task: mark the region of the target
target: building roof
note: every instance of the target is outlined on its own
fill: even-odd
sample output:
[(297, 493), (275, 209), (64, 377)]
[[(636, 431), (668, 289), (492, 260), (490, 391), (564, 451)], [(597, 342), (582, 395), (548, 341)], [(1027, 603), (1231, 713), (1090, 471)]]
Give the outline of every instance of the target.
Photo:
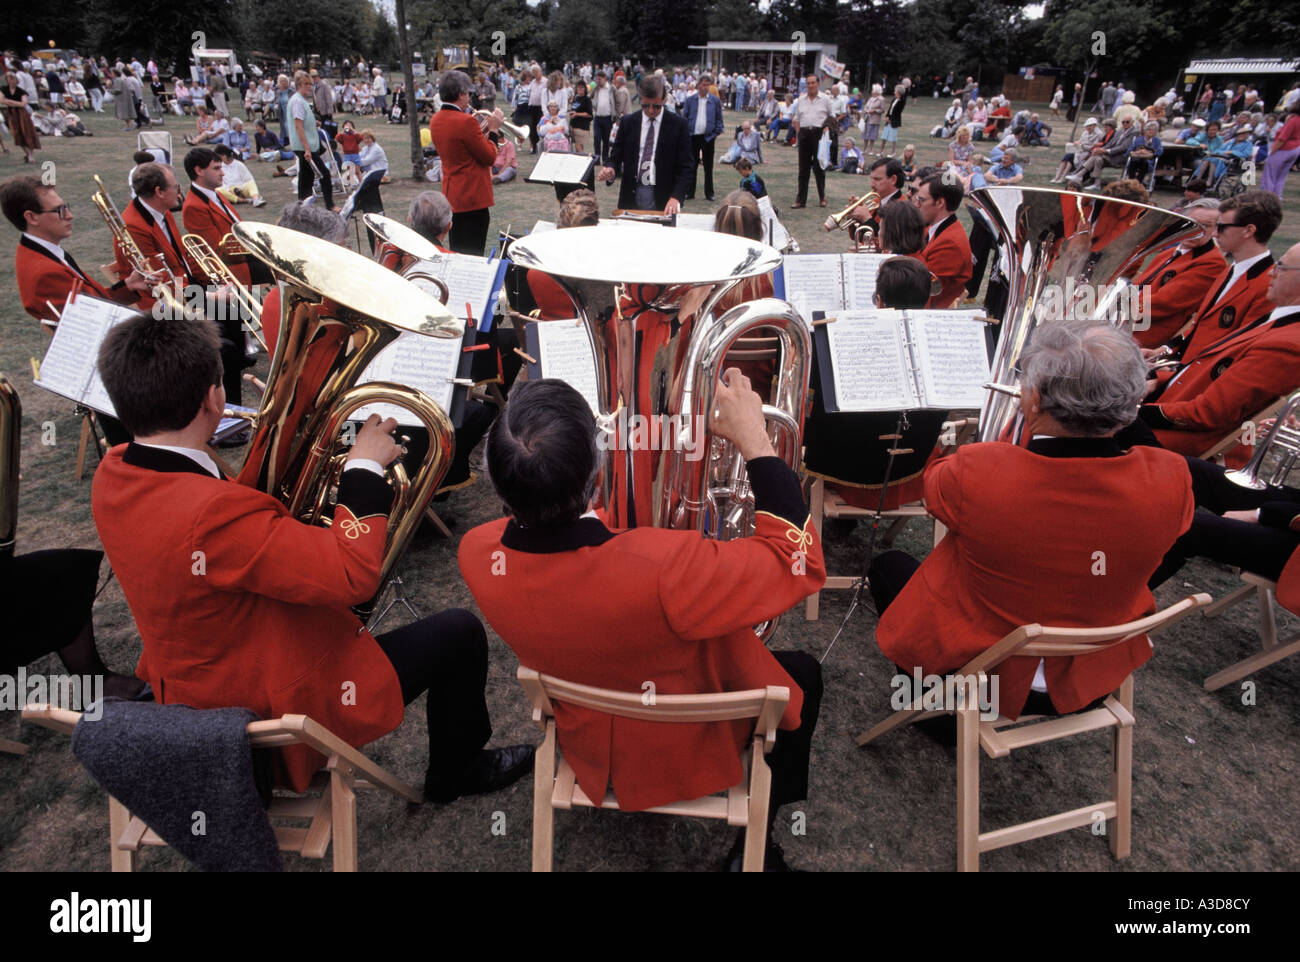
[(1300, 58), (1267, 58), (1265, 59), (1243, 59), (1201, 60), (1193, 61), (1185, 68), (1184, 73), (1209, 75), (1222, 74), (1247, 75), (1274, 74), (1287, 74), (1300, 72)]
[[(789, 40), (770, 42), (712, 41), (703, 45), (690, 45), (688, 49), (711, 50), (748, 51), (788, 51), (792, 46)], [(806, 41), (803, 45), (807, 51), (820, 51), (824, 49), (837, 50), (837, 44), (829, 44), (820, 42)]]

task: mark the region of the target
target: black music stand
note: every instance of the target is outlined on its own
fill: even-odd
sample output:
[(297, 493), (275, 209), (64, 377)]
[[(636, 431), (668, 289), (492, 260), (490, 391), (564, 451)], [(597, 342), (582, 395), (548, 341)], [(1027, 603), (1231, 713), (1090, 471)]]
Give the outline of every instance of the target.
[(534, 168), (524, 180), (528, 183), (546, 183), (554, 186), (557, 202), (561, 202), (570, 193), (583, 187), (595, 191), (595, 158), (589, 155), (562, 151), (547, 151), (540, 155)]

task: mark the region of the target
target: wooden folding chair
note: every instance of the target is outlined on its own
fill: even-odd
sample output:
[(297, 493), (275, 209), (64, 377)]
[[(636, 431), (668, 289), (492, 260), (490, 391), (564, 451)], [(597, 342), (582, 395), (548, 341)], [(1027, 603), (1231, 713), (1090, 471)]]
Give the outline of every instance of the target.
[(1212, 617), (1253, 595), (1258, 599), (1260, 622), (1261, 652), (1237, 662), (1209, 676), (1202, 685), (1206, 691), (1213, 691), (1244, 678), (1300, 651), (1300, 632), (1282, 642), (1278, 641), (1276, 610), (1276, 582), (1250, 572), (1240, 571), (1239, 576), (1245, 585), (1215, 601), (1202, 612), (1207, 617)]
[[(316, 774), (306, 793), (297, 794), (279, 790), (267, 811), (281, 852), (295, 852), (307, 858), (323, 858), (333, 839), (333, 867), (336, 872), (357, 872), (356, 789), (381, 788), (411, 803), (422, 803), (423, 793), (392, 775), (336, 735), (305, 715), (285, 715), (278, 719), (250, 722), (247, 729), (251, 748), (281, 748), (296, 744), (307, 745), (327, 757), (326, 769)], [(115, 872), (134, 872), (140, 846), (165, 847), (166, 843), (116, 799), (109, 795), (110, 847), (111, 869)], [(71, 735), (82, 713), (37, 704), (22, 710), (23, 719)], [(274, 824), (276, 818), (308, 822), (305, 827)]]
[[(1130, 855), (1133, 715), (1133, 678), (1131, 673), (1100, 707), (1058, 717), (1024, 716), (1014, 721), (1001, 716), (989, 721), (981, 718), (977, 699), (969, 696), (957, 710), (957, 842), (959, 871), (978, 871), (980, 853), (1094, 823), (1099, 815), (1112, 822), (1109, 841), (1114, 858), (1121, 859)], [(988, 832), (979, 832), (979, 749), (992, 758), (1002, 758), (1017, 749), (1104, 728), (1112, 729), (1111, 797), (1102, 802)], [(988, 675), (1006, 660), (1016, 656), (1044, 658), (1081, 656), (1097, 653), (1140, 634), (1150, 634), (1211, 603), (1210, 596), (1200, 592), (1145, 618), (1117, 626), (1093, 628), (1058, 628), (1032, 624), (1019, 627), (965, 665), (955, 675), (983, 686)], [(856, 739), (859, 746), (923, 717), (921, 692), (909, 706), (894, 713)]]
[[(850, 505), (833, 490), (827, 491), (825, 480), (809, 474), (808, 481), (810, 517), (819, 537), (823, 534), (824, 519), (870, 519), (876, 514), (873, 510)], [(885, 548), (891, 546), (908, 522), (915, 518), (924, 519), (930, 517), (923, 503), (918, 501), (882, 511), (881, 516), (891, 521), (880, 544)], [(978, 418), (968, 418), (945, 422), (940, 438), (951, 438), (952, 442), (943, 446), (943, 453), (949, 453), (961, 444), (967, 443), (973, 438), (978, 427)], [(808, 597), (805, 602), (805, 619), (809, 621), (819, 620), (820, 591), (853, 588), (860, 576), (840, 576), (828, 574), (822, 589)], [(946, 528), (934, 519), (933, 545), (937, 545), (946, 532)]]
[(650, 808), (645, 811), (663, 814), (722, 819), (746, 829), (743, 872), (762, 872), (772, 775), (763, 756), (774, 746), (778, 726), (789, 699), (789, 688), (782, 686), (716, 694), (658, 695), (652, 705), (644, 705), (642, 692), (626, 693), (567, 682), (520, 666), (516, 675), (533, 704), (533, 720), (546, 735), (537, 753), (534, 776), (532, 869), (536, 872), (552, 872), (553, 850), (553, 809), (569, 809), (574, 805), (608, 809), (620, 808), (611, 790), (598, 802), (589, 798), (576, 781), (572, 767), (558, 753), (553, 700), (618, 716), (671, 724), (756, 719), (755, 729), (748, 752), (742, 752), (743, 779), (726, 793)]

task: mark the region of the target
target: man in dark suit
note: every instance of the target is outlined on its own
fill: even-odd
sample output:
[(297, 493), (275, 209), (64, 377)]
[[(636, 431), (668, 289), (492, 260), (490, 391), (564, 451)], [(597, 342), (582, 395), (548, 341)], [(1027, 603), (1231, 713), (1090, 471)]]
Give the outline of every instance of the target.
[(691, 133), (691, 150), (694, 163), (690, 189), (685, 199), (693, 199), (700, 165), (704, 167), (705, 196), (708, 201), (715, 200), (713, 180), (713, 163), (714, 145), (716, 138), (723, 130), (723, 116), (721, 102), (717, 95), (712, 92), (712, 77), (707, 73), (699, 78), (696, 94), (686, 99), (682, 109), (682, 115)]
[(690, 187), (694, 168), (691, 152), (690, 126), (680, 116), (662, 111), (666, 93), (663, 77), (651, 75), (642, 78), (638, 85), (642, 111), (623, 117), (611, 148), (611, 166), (602, 167), (597, 179), (607, 183), (622, 174), (618, 205), (622, 209), (661, 210), (668, 215), (677, 213)]

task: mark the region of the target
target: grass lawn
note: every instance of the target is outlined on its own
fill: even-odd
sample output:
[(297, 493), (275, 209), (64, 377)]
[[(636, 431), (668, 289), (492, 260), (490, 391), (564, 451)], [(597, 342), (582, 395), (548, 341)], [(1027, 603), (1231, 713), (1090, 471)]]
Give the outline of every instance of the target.
[[(1293, 811), (1300, 784), (1294, 744), (1300, 739), (1300, 657), (1257, 675), (1254, 705), (1244, 705), (1240, 687), (1205, 694), (1203, 678), (1258, 648), (1254, 607), (1247, 603), (1212, 621), (1192, 617), (1155, 640), (1156, 657), (1137, 675), (1133, 855), (1115, 863), (1105, 843), (1084, 829), (987, 854), (982, 865), (995, 870), (1295, 870), (1300, 864)], [(892, 668), (874, 644), (874, 615), (859, 605), (824, 665), (826, 693), (815, 743), (810, 798), (799, 806), (807, 834), (792, 835), (789, 809), (777, 825), (790, 864), (808, 870), (948, 870), (955, 865), (955, 769), (953, 752), (914, 730), (901, 731), (862, 751), (851, 739), (888, 713)], [(32, 747), (26, 757), (0, 756), (0, 870), (108, 870), (106, 796), (74, 760), (67, 738), (36, 728), (21, 731), (14, 713), (0, 714), (0, 737), (21, 738)], [(78, 425), (70, 403), (33, 386), (29, 359), (42, 357), (48, 340), (21, 306), (12, 272), (0, 272), (0, 366), (20, 391), (24, 408), (19, 552), (58, 547), (99, 547), (90, 511), (91, 480), (73, 477)], [(495, 795), (415, 808), (371, 792), (359, 803), (361, 866), (373, 870), (525, 870), (529, 867), (531, 779)], [(731, 843), (732, 831), (718, 822), (574, 810), (556, 818), (556, 869), (701, 870), (713, 868)], [(1107, 789), (1108, 738), (1096, 733), (1067, 745), (1029, 749), (982, 767), (983, 826), (990, 828), (1092, 803)], [(59, 191), (76, 212), (74, 235), (66, 246), (85, 268), (111, 260), (109, 233), (88, 201), (98, 172), (123, 206), (136, 134), (123, 131), (110, 114), (84, 114), (94, 139), (46, 138), (36, 161), (54, 161)], [(473, 604), (456, 567), (456, 539), (419, 539), (404, 561), (404, 579), (420, 611)], [(796, 150), (767, 144), (761, 173), (784, 221), (806, 252), (845, 250), (847, 238), (821, 229), (826, 210), (788, 210), (795, 194)], [(540, 739), (514, 676), (517, 660), (490, 630), (491, 662), (487, 693), (498, 745)], [(112, 669), (129, 672), (139, 654), (139, 640), (116, 580), (97, 599), (95, 623), (99, 645)], [(849, 611), (849, 592), (823, 593), (821, 621), (805, 622), (801, 610), (786, 615), (772, 646), (823, 654)], [(398, 731), (369, 747), (374, 759), (418, 786), (423, 774), (425, 713), (417, 701)], [(497, 190), (491, 226), (525, 228), (556, 212), (551, 188), (517, 182)], [(922, 165), (946, 157), (946, 142), (928, 138), (947, 101), (926, 99), (908, 105), (903, 131)], [(868, 527), (831, 524), (826, 537), (828, 568), (837, 575), (862, 571)], [(481, 482), (454, 494), (442, 513), (460, 533), (499, 514), (498, 504)], [(1157, 594), (1162, 605), (1197, 589), (1219, 594), (1238, 582), (1227, 568), (1195, 562)], [(245, 218), (272, 222), (295, 193), (288, 179), (271, 179), (266, 165), (251, 164), (269, 205), (239, 210)], [(1287, 219), (1271, 245), (1276, 255), (1300, 239), (1300, 177), (1292, 177), (1286, 199)], [(406, 129), (377, 122), (372, 126), (399, 175), (407, 169)], [(1062, 150), (1030, 147), (1026, 183), (1045, 186)], [(397, 178), (382, 190), (389, 214), (399, 219), (421, 184)], [(866, 178), (827, 174), (831, 210), (866, 189)], [(927, 551), (929, 525), (912, 524), (898, 545), (919, 555)], [(144, 871), (184, 868), (180, 857), (153, 849), (141, 860)], [(0, 161), (0, 178), (33, 171), (12, 148)], [(719, 200), (740, 180), (733, 170), (715, 170)], [(169, 117), (179, 154), (191, 122)], [(322, 863), (289, 858), (290, 870), (319, 871)], [(686, 211), (711, 212), (701, 187)], [(617, 190), (600, 186), (602, 209), (612, 210)], [(1154, 201), (1169, 206), (1178, 195), (1161, 190)], [(51, 657), (30, 670), (61, 671)], [(506, 834), (493, 833), (497, 812), (504, 813)], [(525, 176), (535, 160), (525, 151), (519, 159)], [(1061, 119), (1054, 141), (1064, 141), (1068, 128)], [(742, 118), (728, 111), (728, 132)]]

